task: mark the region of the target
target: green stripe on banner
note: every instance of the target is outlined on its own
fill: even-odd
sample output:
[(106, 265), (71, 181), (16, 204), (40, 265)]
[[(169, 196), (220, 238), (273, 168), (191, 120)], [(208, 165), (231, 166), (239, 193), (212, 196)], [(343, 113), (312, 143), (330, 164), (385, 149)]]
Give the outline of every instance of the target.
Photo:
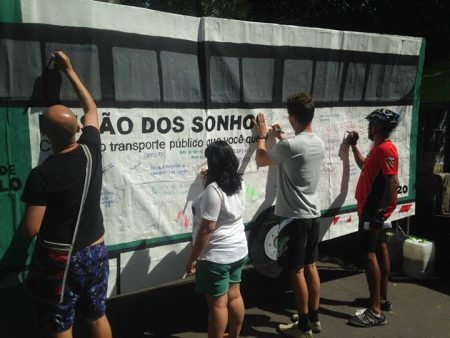
[[(1, 97), (2, 103), (0, 110), (0, 224), (1, 231), (0, 242), (0, 286), (10, 285), (21, 280), (21, 276), (11, 276), (8, 272), (24, 265), (29, 257), (29, 243), (19, 234), (18, 229), (24, 207), (20, 199), (24, 184), (31, 168), (31, 157), (27, 108), (8, 108), (7, 103), (7, 98)], [(12, 23), (22, 22), (20, 0), (1, 0), (0, 5), (0, 21)]]
[(415, 198), (416, 194), (416, 156), (417, 148), (418, 126), (418, 121), (420, 105), (420, 94), (422, 81), (423, 71), (423, 67), (425, 59), (425, 55), (426, 41), (423, 39), (421, 46), (420, 54), (419, 58), (418, 71), (415, 85), (414, 94), (414, 101), (413, 106), (412, 117), (410, 143), (410, 169), (409, 196), (411, 198)]
[[(10, 271), (25, 265), (30, 252), (29, 243), (17, 231), (24, 208), (20, 198), (25, 180), (31, 168), (31, 159), (28, 120), (26, 108), (8, 108), (4, 103), (5, 99), (0, 97), (3, 102), (0, 111), (0, 212), (0, 227), (1, 231), (0, 242), (0, 297), (3, 303), (9, 306), (0, 307), (0, 322), (18, 325), (28, 324), (34, 318), (33, 303), (24, 293), (20, 284), (23, 279), (23, 273), (19, 272), (10, 273)], [(0, 0), (0, 22), (15, 23), (22, 22), (20, 0)]]
[(1, 0), (0, 3), (0, 22), (15, 23), (17, 23), (22, 22), (21, 11), (20, 0)]
[[(185, 233), (169, 236), (164, 236), (156, 238), (146, 239), (112, 245), (108, 245), (108, 253), (112, 256), (122, 253), (138, 250), (142, 250), (150, 248), (179, 243), (187, 242), (192, 240), (192, 233)], [(339, 208), (326, 210), (321, 210), (322, 218), (331, 217), (353, 212), (356, 212), (356, 204)], [(405, 196), (398, 199), (398, 205), (410, 203), (415, 203), (414, 199)], [(250, 231), (256, 223), (254, 222), (245, 223), (245, 230)]]

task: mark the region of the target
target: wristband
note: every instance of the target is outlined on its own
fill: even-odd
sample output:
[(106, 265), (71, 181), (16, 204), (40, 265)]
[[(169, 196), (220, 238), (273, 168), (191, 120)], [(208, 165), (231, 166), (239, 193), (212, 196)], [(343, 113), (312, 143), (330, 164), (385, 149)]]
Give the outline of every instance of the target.
[(263, 135), (258, 135), (256, 139), (258, 140), (263, 139), (267, 139), (268, 137), (268, 132), (265, 136)]

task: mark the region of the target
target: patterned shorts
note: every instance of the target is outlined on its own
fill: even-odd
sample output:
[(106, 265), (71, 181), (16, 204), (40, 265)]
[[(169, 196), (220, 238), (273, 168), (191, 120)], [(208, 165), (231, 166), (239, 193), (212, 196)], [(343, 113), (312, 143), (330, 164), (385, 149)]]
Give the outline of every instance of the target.
[(64, 295), (64, 303), (57, 305), (53, 305), (38, 303), (37, 315), (39, 324), (46, 330), (53, 332), (62, 332), (72, 327), (75, 320), (75, 307), (79, 306), (85, 318), (89, 320), (95, 320), (105, 315), (106, 307), (107, 284), (109, 273), (109, 267), (107, 251), (104, 242), (96, 245), (90, 246), (72, 254), (68, 277)]

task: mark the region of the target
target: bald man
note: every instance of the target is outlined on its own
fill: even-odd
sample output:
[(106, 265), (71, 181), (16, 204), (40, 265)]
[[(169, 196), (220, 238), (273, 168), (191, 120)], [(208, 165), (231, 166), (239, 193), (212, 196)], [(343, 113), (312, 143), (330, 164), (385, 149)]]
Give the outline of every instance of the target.
[(89, 325), (92, 337), (107, 338), (112, 336), (110, 326), (105, 314), (106, 310), (105, 306), (109, 271), (107, 252), (104, 242), (104, 231), (103, 218), (100, 206), (100, 197), (102, 182), (102, 172), (101, 145), (96, 104), (76, 73), (68, 57), (62, 52), (53, 52), (52, 57), (59, 70), (68, 77), (84, 111), (82, 133), (77, 142), (76, 133), (81, 130), (74, 113), (67, 106), (57, 105), (49, 107), (43, 117), (43, 131), (48, 137), (54, 153), (41, 164), (32, 170), (27, 180), (21, 200), (27, 204), (21, 226), (22, 233), (29, 238), (36, 236), (43, 240), (59, 243), (71, 243), (80, 207), (81, 196), (84, 188), (87, 158), (80, 144), (87, 146), (92, 158), (92, 174), (70, 262), (63, 303), (56, 305), (38, 303), (38, 319), (40, 326), (54, 337), (72, 337), (72, 328), (75, 318), (75, 306), (79, 301), (85, 319)]

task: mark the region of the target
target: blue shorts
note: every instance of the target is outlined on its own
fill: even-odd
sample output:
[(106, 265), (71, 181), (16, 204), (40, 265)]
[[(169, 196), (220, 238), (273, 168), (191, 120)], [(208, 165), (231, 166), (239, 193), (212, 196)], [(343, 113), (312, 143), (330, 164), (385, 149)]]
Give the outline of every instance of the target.
[(53, 305), (38, 303), (37, 314), (39, 325), (46, 330), (53, 332), (61, 332), (67, 330), (72, 327), (75, 320), (75, 308), (78, 303), (83, 313), (84, 318), (91, 320), (97, 319), (105, 315), (106, 311), (106, 307), (107, 285), (109, 273), (109, 265), (107, 251), (104, 242), (96, 245), (90, 246), (72, 254), (64, 296), (63, 304)]

